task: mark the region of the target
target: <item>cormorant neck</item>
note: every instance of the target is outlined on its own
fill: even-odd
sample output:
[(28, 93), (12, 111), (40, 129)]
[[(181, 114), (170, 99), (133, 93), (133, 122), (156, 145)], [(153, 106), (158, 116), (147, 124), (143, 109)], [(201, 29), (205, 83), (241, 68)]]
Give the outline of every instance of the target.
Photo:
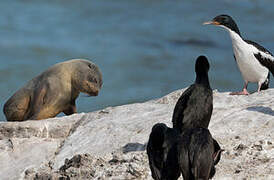
[(208, 74), (206, 73), (200, 73), (196, 75), (196, 78), (195, 83), (197, 84), (201, 84), (206, 86), (210, 88), (210, 82), (209, 84)]
[(242, 45), (246, 43), (245, 42), (240, 35), (235, 32), (231, 30), (228, 30), (230, 35), (234, 51), (235, 51), (235, 47), (237, 49), (241, 49)]
[(241, 38), (241, 34), (238, 27), (237, 28), (237, 24), (232, 30), (233, 31), (239, 35)]
[(232, 28), (229, 28), (225, 26), (221, 26), (224, 28), (231, 34), (236, 34), (241, 38), (242, 38), (241, 34), (237, 26)]

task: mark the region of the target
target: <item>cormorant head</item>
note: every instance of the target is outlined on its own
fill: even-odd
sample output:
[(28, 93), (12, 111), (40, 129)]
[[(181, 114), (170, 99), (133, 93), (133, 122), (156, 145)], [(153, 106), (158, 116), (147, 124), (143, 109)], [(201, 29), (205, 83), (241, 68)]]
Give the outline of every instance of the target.
[(150, 135), (149, 141), (151, 141), (153, 149), (158, 149), (158, 150), (162, 149), (162, 146), (165, 140), (165, 135), (168, 128), (164, 123), (158, 123), (153, 126), (152, 131)]
[(209, 70), (210, 66), (208, 61), (206, 57), (204, 56), (199, 56), (196, 61), (195, 68), (196, 75), (197, 74), (202, 74), (206, 73), (207, 74)]
[(202, 23), (205, 25), (209, 24), (218, 26), (222, 27), (227, 28), (230, 30), (235, 32), (241, 36), (240, 33), (239, 29), (237, 25), (233, 19), (228, 15), (219, 15), (215, 17), (213, 20)]

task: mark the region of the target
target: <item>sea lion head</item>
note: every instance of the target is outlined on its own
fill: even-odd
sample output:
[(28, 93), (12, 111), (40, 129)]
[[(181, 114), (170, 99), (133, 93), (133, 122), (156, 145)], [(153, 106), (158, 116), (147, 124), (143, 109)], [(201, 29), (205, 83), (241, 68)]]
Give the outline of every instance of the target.
[(72, 69), (72, 81), (74, 88), (83, 93), (87, 94), (91, 96), (96, 96), (98, 95), (103, 83), (102, 78), (102, 74), (98, 66), (91, 62), (86, 60), (79, 60), (75, 62), (75, 67), (74, 72)]

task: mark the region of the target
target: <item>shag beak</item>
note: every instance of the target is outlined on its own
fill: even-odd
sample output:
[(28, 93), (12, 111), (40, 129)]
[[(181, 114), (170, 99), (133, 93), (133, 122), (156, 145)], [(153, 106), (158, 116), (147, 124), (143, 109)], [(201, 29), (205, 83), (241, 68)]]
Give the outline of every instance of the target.
[(204, 22), (203, 25), (220, 25), (220, 23), (216, 21), (206, 21), (208, 22)]

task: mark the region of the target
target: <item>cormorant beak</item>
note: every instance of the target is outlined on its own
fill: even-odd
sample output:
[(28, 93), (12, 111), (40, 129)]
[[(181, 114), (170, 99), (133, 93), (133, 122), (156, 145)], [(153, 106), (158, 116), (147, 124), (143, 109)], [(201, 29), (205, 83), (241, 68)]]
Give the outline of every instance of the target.
[(204, 22), (203, 25), (220, 25), (220, 23), (216, 21), (206, 21), (208, 22)]

